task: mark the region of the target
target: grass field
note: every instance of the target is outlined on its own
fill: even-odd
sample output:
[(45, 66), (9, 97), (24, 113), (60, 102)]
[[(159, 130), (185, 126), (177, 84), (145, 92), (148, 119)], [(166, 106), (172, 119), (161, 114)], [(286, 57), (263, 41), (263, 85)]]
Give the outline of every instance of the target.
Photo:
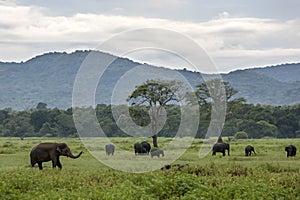
[[(241, 140), (231, 141), (231, 155), (223, 157), (220, 153), (213, 157), (210, 152), (204, 159), (199, 159), (198, 152), (204, 142), (200, 139), (196, 139), (186, 152), (173, 163), (187, 163), (190, 165), (179, 171), (175, 166), (169, 170), (156, 170), (145, 173), (127, 173), (113, 169), (99, 162), (93, 155), (97, 155), (106, 160), (113, 159), (105, 156), (104, 147), (100, 138), (93, 138), (89, 145), (84, 145), (80, 139), (40, 138), (26, 138), (22, 141), (18, 138), (0, 138), (0, 199), (277, 199), (300, 199), (300, 139), (275, 139)], [(43, 163), (44, 168), (41, 172), (36, 168), (29, 167), (30, 162), (29, 155), (31, 149), (38, 144), (45, 141), (50, 142), (66, 142), (74, 154), (84, 150), (84, 155), (75, 160), (61, 156), (62, 170), (51, 169), (51, 162)], [(112, 141), (117, 147), (114, 157), (125, 162), (128, 158), (122, 155), (122, 151), (126, 150), (132, 153), (132, 159), (142, 160), (143, 166), (153, 162), (164, 164), (170, 160), (168, 156), (173, 152), (165, 151), (165, 158), (152, 158), (148, 156), (141, 156), (137, 158), (133, 155), (133, 142), (140, 140), (136, 138), (112, 138)], [(290, 144), (294, 144), (298, 149), (298, 156), (287, 158), (284, 147)], [(253, 145), (258, 155), (249, 157), (244, 157), (244, 149), (247, 144)], [(170, 138), (159, 138), (159, 147), (165, 147), (170, 142)]]

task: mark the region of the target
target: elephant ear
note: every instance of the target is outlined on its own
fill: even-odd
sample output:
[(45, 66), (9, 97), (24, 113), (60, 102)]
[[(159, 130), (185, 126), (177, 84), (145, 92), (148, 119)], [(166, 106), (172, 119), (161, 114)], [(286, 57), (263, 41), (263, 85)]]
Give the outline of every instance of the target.
[(67, 145), (64, 143), (61, 143), (57, 144), (56, 150), (60, 153), (62, 153), (62, 151)]
[(58, 151), (60, 153), (62, 153), (62, 149), (58, 146), (56, 147), (56, 151)]

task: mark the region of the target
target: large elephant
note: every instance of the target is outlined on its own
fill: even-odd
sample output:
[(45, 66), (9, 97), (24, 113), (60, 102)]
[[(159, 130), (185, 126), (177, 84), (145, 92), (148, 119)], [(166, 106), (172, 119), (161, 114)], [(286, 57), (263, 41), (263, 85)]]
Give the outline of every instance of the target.
[(32, 167), (37, 163), (40, 170), (42, 170), (43, 169), (42, 164), (44, 162), (52, 161), (52, 167), (55, 168), (56, 166), (60, 169), (62, 169), (62, 165), (60, 162), (59, 157), (62, 156), (66, 156), (75, 159), (80, 157), (83, 152), (82, 151), (76, 156), (74, 156), (71, 152), (70, 148), (64, 143), (41, 143), (35, 147), (31, 150), (30, 155), (31, 163)]
[(137, 142), (137, 143), (134, 144), (135, 155), (146, 155), (147, 154), (147, 150), (142, 144)]
[(115, 146), (112, 144), (108, 144), (105, 146), (106, 154), (107, 155), (109, 156), (110, 154), (113, 155), (115, 150)]
[(227, 143), (217, 143), (215, 144), (214, 144), (213, 148), (213, 152), (212, 154), (213, 156), (216, 155), (216, 152), (222, 152), (223, 154), (223, 156), (225, 156), (225, 152), (227, 149), (228, 153), (228, 157), (230, 154), (230, 145)]
[(255, 153), (253, 154), (256, 155), (256, 153), (254, 150), (254, 147), (250, 145), (249, 145), (245, 147), (245, 156), (251, 156), (251, 152)]
[(296, 154), (297, 149), (294, 145), (290, 145), (286, 147), (285, 146), (285, 150), (287, 153), (287, 157), (291, 157), (290, 156), (292, 157), (297, 155)]
[(147, 155), (149, 155), (150, 149), (151, 151), (151, 146), (148, 142), (144, 141), (140, 143), (142, 144), (142, 145), (146, 150)]

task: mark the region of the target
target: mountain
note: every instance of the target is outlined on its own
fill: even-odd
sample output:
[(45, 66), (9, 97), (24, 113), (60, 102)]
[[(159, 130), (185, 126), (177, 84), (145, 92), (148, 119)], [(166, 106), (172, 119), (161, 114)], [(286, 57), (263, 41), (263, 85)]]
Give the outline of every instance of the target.
[[(223, 75), (223, 79), (228, 82), (230, 82), (230, 85), (238, 91), (237, 97), (242, 97), (246, 98), (248, 102), (256, 104), (283, 105), (300, 103), (300, 80), (292, 80), (295, 78), (291, 76), (293, 75), (288, 75), (287, 70), (285, 70), (285, 65), (281, 65), (280, 71), (284, 71), (286, 76), (285, 81), (281, 81), (285, 78), (280, 77), (276, 72), (278, 69), (276, 66), (272, 72), (269, 67), (268, 71), (271, 73), (266, 73), (265, 69), (255, 70), (250, 69), (241, 71), (235, 71), (225, 75)], [(300, 64), (294, 66), (293, 71), (289, 73), (297, 73), (294, 71), (298, 67), (298, 74), (300, 74)], [(290, 76), (291, 79), (287, 78)]]
[[(120, 58), (103, 52), (85, 51), (76, 51), (70, 54), (66, 53), (54, 52), (41, 55), (24, 62), (18, 63), (8, 63), (0, 62), (0, 109), (10, 107), (16, 110), (35, 108), (39, 102), (47, 103), (48, 107), (67, 108), (71, 107), (72, 103), (72, 95), (74, 82), (81, 65), (91, 53), (99, 56), (104, 59), (109, 59), (113, 61), (105, 71), (100, 80), (96, 90), (95, 103), (111, 103), (111, 97), (116, 86), (118, 86), (122, 94), (128, 97), (129, 86), (121, 81), (130, 73), (135, 71), (140, 73), (134, 76), (134, 80), (138, 82), (149, 79), (158, 74), (164, 77), (172, 78), (171, 74), (181, 74), (194, 86), (202, 82), (201, 76), (213, 77), (213, 75), (202, 74), (185, 70), (174, 70), (138, 63), (125, 58)], [(275, 66), (234, 71), (227, 74), (221, 74), (222, 78), (230, 83), (232, 87), (238, 90), (236, 97), (243, 97), (247, 99), (247, 102), (256, 104), (285, 105), (300, 103), (300, 63), (296, 64), (286, 64)], [(92, 78), (87, 76), (86, 79)]]

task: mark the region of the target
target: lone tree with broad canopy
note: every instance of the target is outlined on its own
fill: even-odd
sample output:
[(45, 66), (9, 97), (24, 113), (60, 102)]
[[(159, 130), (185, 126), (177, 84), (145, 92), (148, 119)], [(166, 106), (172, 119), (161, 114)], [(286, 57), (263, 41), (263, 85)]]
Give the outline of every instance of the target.
[(150, 122), (151, 136), (153, 140), (153, 146), (158, 147), (157, 137), (158, 129), (165, 121), (162, 118), (166, 111), (165, 112), (164, 106), (174, 103), (179, 102), (183, 99), (185, 94), (183, 92), (184, 90), (183, 83), (178, 81), (169, 81), (153, 80), (149, 80), (141, 85), (136, 87), (132, 94), (128, 97), (127, 101), (128, 101), (130, 106), (134, 107), (145, 106), (149, 109), (148, 113), (149, 113)]

